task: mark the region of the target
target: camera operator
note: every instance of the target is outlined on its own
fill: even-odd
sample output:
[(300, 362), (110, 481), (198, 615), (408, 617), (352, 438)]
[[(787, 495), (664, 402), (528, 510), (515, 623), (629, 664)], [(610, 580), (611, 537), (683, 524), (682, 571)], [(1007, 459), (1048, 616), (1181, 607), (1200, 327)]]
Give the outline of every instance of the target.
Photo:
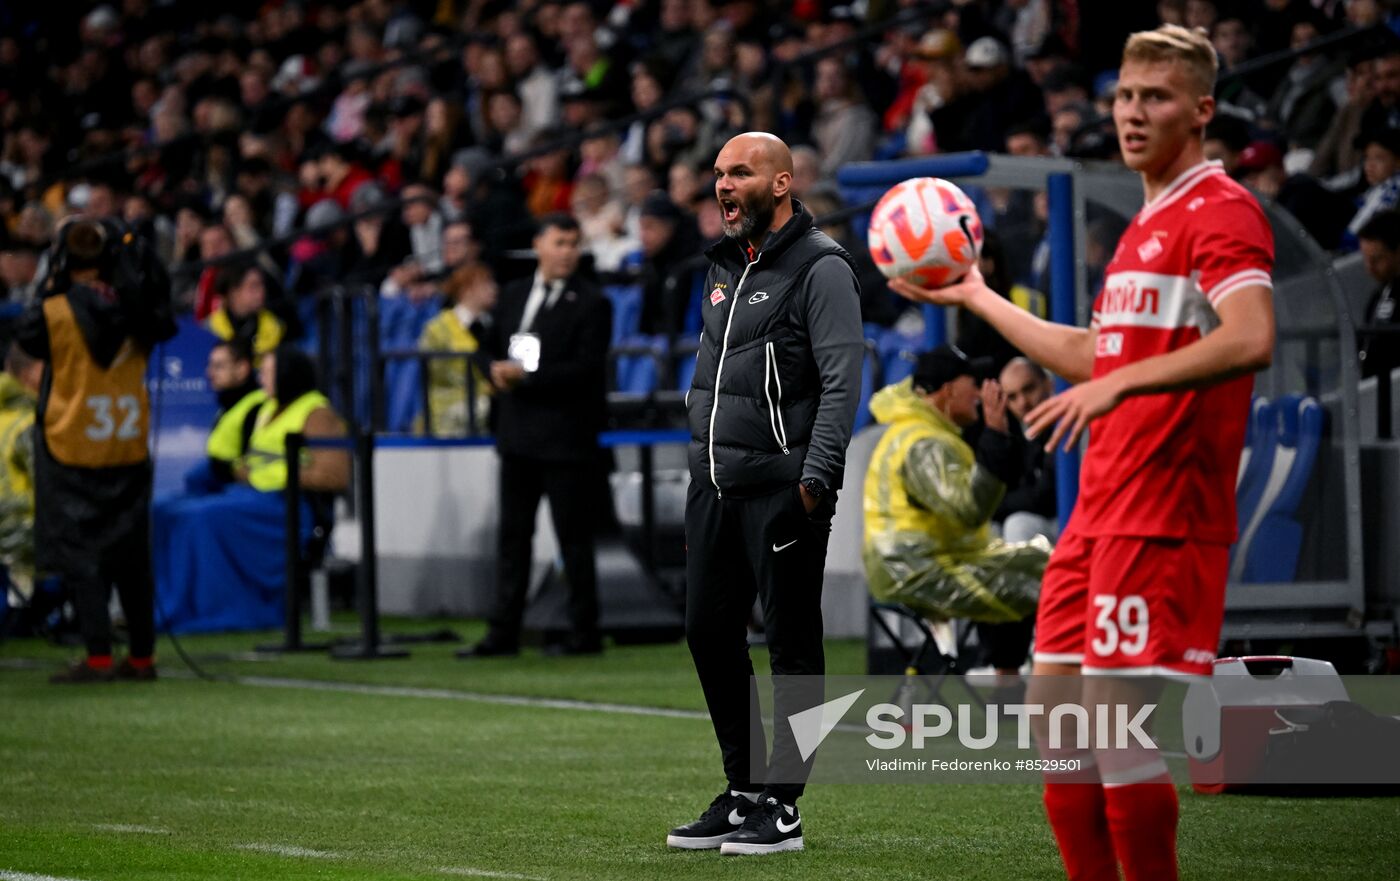
[[(59, 230), (41, 300), (33, 303), (19, 320), (15, 341), (26, 352), (45, 363), (36, 420), (35, 469), (36, 508), (35, 531), (37, 568), (59, 573), (73, 598), (88, 657), (50, 678), (54, 683), (86, 683), (124, 679), (153, 680), (154, 620), (148, 525), (153, 472), (147, 443), (150, 409), (144, 377), (151, 347), (176, 333), (168, 277), (148, 246), (112, 221), (83, 220), (71, 222)], [(112, 662), (109, 596), (115, 584), (129, 628), (129, 656), (115, 668)]]

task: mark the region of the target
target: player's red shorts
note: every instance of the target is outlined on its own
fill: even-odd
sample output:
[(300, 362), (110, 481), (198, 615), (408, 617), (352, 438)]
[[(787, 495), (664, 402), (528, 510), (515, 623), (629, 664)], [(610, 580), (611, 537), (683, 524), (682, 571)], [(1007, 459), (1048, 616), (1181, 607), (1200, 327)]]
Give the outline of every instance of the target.
[(1035, 659), (1039, 662), (1081, 664), (1084, 675), (1109, 674), (1184, 677), (1210, 675), (1220, 635), (1228, 570), (1228, 546), (1177, 539), (1112, 536), (1092, 538), (1081, 536), (1072, 527), (1060, 538), (1045, 572), (1039, 602), (1035, 640)]

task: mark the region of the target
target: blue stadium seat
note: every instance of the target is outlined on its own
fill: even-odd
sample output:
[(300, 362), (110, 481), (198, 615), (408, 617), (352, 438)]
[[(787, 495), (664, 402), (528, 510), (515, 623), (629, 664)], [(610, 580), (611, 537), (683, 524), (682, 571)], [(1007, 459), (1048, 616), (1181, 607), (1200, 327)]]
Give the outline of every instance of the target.
[(612, 303), (613, 313), (612, 344), (616, 346), (634, 337), (639, 333), (642, 304), (642, 285), (607, 285), (603, 289)]
[[(379, 302), (381, 351), (402, 351), (416, 349), (424, 327), (441, 312), (444, 303), (437, 298), (418, 303), (400, 297), (396, 298), (382, 298)], [(386, 429), (397, 432), (409, 431), (422, 409), (421, 366), (416, 359), (386, 359), (384, 379)]]
[(614, 391), (637, 395), (645, 395), (654, 392), (659, 386), (661, 367), (669, 353), (669, 347), (665, 336), (634, 335), (625, 339), (614, 347), (615, 378)]
[(1243, 556), (1240, 552), (1244, 544), (1243, 540), (1260, 507), (1262, 496), (1270, 474), (1277, 445), (1276, 406), (1265, 398), (1255, 397), (1252, 401), (1247, 433), (1246, 447), (1241, 459), (1241, 470), (1237, 480), (1237, 526), (1239, 538), (1231, 550), (1230, 579), (1238, 579), (1243, 570)]
[(883, 161), (901, 158), (904, 156), (908, 145), (907, 132), (901, 129), (887, 135), (877, 144), (873, 158), (877, 161)]
[(421, 367), (416, 359), (395, 359), (386, 362), (385, 375), (385, 389), (386, 401), (385, 414), (388, 430), (392, 432), (406, 432), (412, 430), (413, 423), (422, 410)]
[(673, 352), (673, 358), (676, 380), (676, 389), (682, 393), (688, 392), (692, 383), (698, 357), (698, 351), (701, 341), (699, 335), (690, 339), (678, 340), (675, 345)]
[(1297, 512), (1311, 479), (1325, 427), (1325, 411), (1315, 398), (1290, 396), (1280, 401), (1277, 410), (1277, 446), (1270, 474), (1261, 499), (1259, 512), (1251, 526), (1251, 532), (1241, 537), (1244, 561), (1241, 580), (1248, 583), (1290, 582), (1295, 578), (1303, 528), (1297, 517)]
[(877, 345), (877, 349), (883, 373), (883, 383), (887, 385), (898, 383), (913, 373), (917, 358), (923, 349), (923, 340), (921, 336), (903, 334), (895, 330), (888, 330), (881, 335)]
[(703, 325), (703, 308), (708, 297), (708, 292), (705, 288), (707, 273), (701, 269), (693, 272), (691, 292), (683, 324), (682, 333), (687, 336), (694, 336), (701, 333)]

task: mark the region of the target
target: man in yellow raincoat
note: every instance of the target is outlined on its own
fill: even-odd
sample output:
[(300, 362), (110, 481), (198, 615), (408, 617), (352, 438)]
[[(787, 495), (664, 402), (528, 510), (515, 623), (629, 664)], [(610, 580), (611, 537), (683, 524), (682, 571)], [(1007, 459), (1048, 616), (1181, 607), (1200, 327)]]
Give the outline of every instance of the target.
[[(1004, 392), (990, 379), (979, 388), (973, 363), (957, 348), (946, 344), (922, 355), (911, 378), (877, 392), (870, 405), (877, 421), (888, 426), (875, 451), (865, 480), (865, 527), (864, 562), (871, 593), (881, 601), (902, 603), (933, 619), (966, 618), (981, 621), (1015, 621), (1035, 610), (1041, 577), (1051, 549), (1043, 537), (1012, 545), (992, 536), (988, 523), (1020, 467), (1019, 441), (1008, 429)], [(977, 421), (979, 397), (986, 425), (975, 450), (962, 439), (961, 430)]]

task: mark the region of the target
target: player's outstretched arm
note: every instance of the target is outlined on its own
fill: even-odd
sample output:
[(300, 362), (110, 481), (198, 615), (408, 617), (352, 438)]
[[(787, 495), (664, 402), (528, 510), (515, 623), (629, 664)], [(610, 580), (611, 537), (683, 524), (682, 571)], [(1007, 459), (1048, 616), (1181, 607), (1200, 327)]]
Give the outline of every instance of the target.
[(1055, 426), (1046, 447), (1051, 450), (1063, 437), (1066, 450), (1074, 446), (1089, 422), (1107, 413), (1127, 397), (1206, 386), (1271, 366), (1275, 335), (1272, 289), (1261, 284), (1236, 289), (1215, 306), (1222, 325), (1197, 341), (1171, 352), (1134, 362), (1051, 398), (1027, 414), (1027, 432), (1034, 437)]
[(1090, 377), (1094, 363), (1095, 333), (1091, 330), (1046, 321), (1023, 310), (988, 287), (975, 264), (961, 282), (936, 289), (923, 288), (904, 279), (895, 279), (890, 282), (891, 289), (908, 300), (926, 304), (963, 307), (987, 321), (1009, 342), (1033, 361), (1071, 383), (1083, 382)]

